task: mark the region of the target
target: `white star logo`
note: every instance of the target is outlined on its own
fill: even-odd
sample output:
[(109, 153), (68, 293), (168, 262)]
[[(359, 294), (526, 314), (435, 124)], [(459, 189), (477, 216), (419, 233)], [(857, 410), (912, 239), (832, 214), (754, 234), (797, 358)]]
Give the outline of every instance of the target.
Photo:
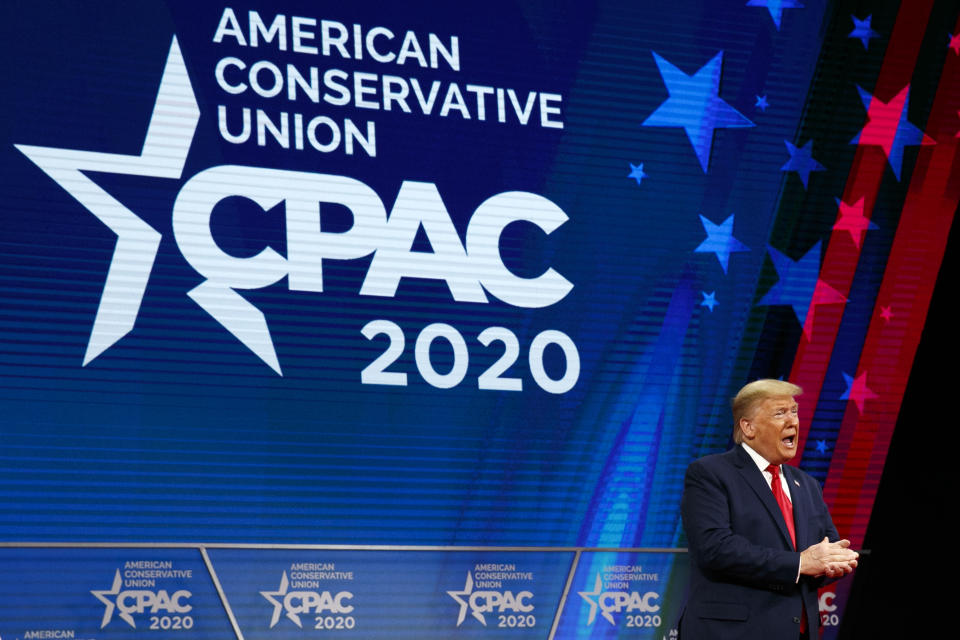
[(132, 330), (139, 311), (161, 238), (158, 232), (86, 176), (84, 171), (174, 179), (180, 179), (200, 114), (176, 37), (174, 36), (140, 155), (129, 155), (22, 145), (16, 147), (117, 235), (117, 241), (83, 361), (84, 367)]
[[(105, 610), (101, 625), (101, 629), (105, 627), (111, 621), (113, 613), (115, 609), (115, 598), (110, 598), (106, 596), (115, 596), (119, 594), (122, 583), (122, 578), (119, 570), (117, 568), (111, 589), (107, 590), (92, 590), (91, 593), (93, 595), (105, 605)], [(119, 616), (132, 627), (136, 628), (135, 621), (129, 613), (120, 611)]]
[[(602, 581), (599, 572), (596, 576), (594, 591), (579, 591), (578, 594), (586, 601), (590, 604), (590, 610), (587, 625), (592, 625), (595, 620), (598, 607), (598, 602), (594, 598), (601, 595), (602, 591)], [(601, 615), (613, 625), (615, 626), (615, 621), (610, 613), (606, 611), (601, 611)]]
[[(464, 622), (467, 610), (469, 606), (468, 601), (473, 589), (473, 581), (471, 572), (468, 572), (464, 588), (462, 591), (447, 591), (448, 595), (456, 601), (460, 606), (458, 617), (456, 625), (458, 627)], [(481, 612), (473, 611), (470, 614), (485, 626), (487, 625), (484, 617)], [(467, 596), (466, 600), (460, 596)]]
[[(260, 594), (272, 604), (274, 608), (269, 628), (273, 628), (279, 621), (280, 615), (283, 610), (283, 604), (284, 596), (287, 595), (289, 582), (285, 570), (282, 575), (279, 587), (277, 591), (261, 591)], [(295, 623), (298, 627), (303, 628), (298, 614), (291, 612), (287, 612), (286, 616)]]

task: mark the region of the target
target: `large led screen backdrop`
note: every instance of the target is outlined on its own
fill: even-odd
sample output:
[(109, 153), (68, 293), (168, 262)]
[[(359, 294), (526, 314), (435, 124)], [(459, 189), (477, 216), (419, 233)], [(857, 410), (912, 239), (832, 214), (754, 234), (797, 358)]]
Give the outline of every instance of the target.
[[(840, 533), (861, 544), (960, 192), (956, 167), (960, 101), (960, 29), (955, 2), (699, 1), (643, 2), (167, 2), (3, 2), (2, 7), (0, 310), (0, 539), (7, 543), (201, 543), (596, 548), (683, 548), (678, 506), (684, 470), (691, 459), (729, 446), (729, 397), (748, 379), (780, 376), (804, 386), (799, 464), (821, 481)], [(628, 583), (640, 565), (599, 555), (581, 558), (572, 592), (588, 590), (613, 566)], [(153, 568), (168, 551), (105, 559), (88, 590), (107, 590), (124, 561)], [(265, 571), (260, 590), (273, 589), (296, 562), (282, 557)], [(488, 561), (546, 579), (549, 561)], [(449, 567), (444, 590), (462, 589), (470, 564)], [(584, 596), (580, 616), (607, 625)], [(204, 570), (204, 561), (177, 556), (172, 565)], [(670, 575), (671, 557), (656, 572)]]

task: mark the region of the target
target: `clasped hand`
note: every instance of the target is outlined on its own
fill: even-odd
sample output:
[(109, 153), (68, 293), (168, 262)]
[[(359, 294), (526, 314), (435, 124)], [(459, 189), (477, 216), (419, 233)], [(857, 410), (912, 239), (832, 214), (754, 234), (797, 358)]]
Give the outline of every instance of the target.
[(856, 567), (859, 554), (849, 548), (850, 540), (843, 539), (836, 542), (830, 542), (826, 536), (822, 541), (805, 549), (801, 554), (800, 573), (804, 575), (833, 577), (840, 577), (853, 571)]

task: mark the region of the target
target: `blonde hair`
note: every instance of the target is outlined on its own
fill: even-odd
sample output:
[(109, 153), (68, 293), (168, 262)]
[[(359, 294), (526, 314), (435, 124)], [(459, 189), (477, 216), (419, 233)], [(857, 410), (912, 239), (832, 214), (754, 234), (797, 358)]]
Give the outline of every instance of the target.
[(740, 426), (741, 419), (747, 418), (752, 414), (756, 404), (768, 398), (787, 396), (793, 397), (801, 395), (804, 391), (799, 386), (785, 381), (773, 379), (760, 379), (749, 383), (740, 389), (731, 402), (734, 423), (733, 434), (734, 443), (740, 444), (743, 440), (743, 436)]

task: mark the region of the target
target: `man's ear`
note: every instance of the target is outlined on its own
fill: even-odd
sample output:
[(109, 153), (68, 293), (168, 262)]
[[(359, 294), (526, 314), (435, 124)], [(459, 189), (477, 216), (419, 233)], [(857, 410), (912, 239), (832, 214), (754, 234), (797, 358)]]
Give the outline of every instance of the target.
[(739, 427), (745, 439), (751, 439), (755, 437), (755, 428), (751, 421), (746, 418), (741, 418), (739, 422)]

